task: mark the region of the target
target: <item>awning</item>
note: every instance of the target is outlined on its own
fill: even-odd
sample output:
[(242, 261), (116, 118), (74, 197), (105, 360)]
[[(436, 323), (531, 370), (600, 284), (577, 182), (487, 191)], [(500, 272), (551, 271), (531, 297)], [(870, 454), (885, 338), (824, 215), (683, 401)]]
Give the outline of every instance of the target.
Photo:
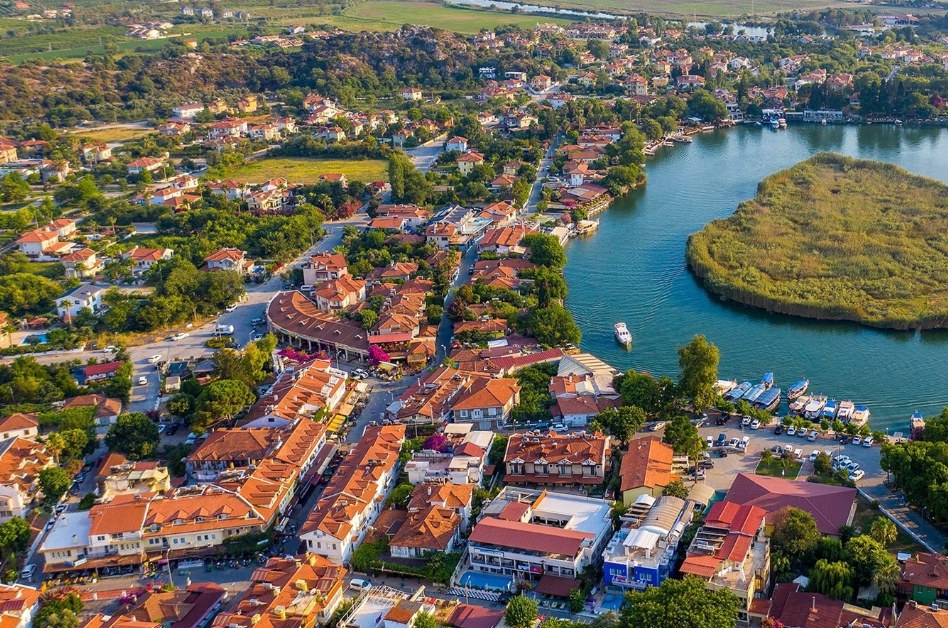
[(330, 442), (331, 443), (326, 443), (320, 451), (315, 462), (314, 462), (312, 471), (314, 481), (317, 480), (320, 475), (324, 473), (333, 457), (338, 450), (338, 445)]
[(144, 556), (140, 554), (136, 555), (131, 555), (119, 556), (115, 555), (92, 559), (88, 559), (84, 562), (78, 565), (68, 565), (64, 563), (50, 564), (45, 564), (43, 568), (43, 573), (58, 573), (74, 571), (84, 571), (112, 567), (118, 567), (132, 565), (138, 565), (144, 562)]
[(354, 406), (349, 403), (342, 403), (336, 411), (337, 415), (341, 415), (344, 417), (348, 418), (354, 410)]
[(572, 590), (578, 588), (582, 588), (582, 582), (576, 579), (550, 575), (543, 575), (534, 590), (539, 593), (564, 598), (568, 598)]
[(327, 425), (327, 432), (334, 433), (339, 431), (343, 425), (346, 419), (343, 415), (337, 414), (333, 418)]

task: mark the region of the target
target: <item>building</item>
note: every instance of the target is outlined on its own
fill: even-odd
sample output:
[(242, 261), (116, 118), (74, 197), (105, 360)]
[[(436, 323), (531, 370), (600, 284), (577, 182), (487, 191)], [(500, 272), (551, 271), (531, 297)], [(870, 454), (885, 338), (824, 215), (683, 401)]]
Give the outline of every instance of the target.
[(336, 279), (328, 280), (317, 287), (314, 294), (317, 306), (322, 312), (334, 312), (351, 308), (365, 300), (366, 296), (366, 282), (346, 274)]
[(128, 173), (132, 175), (140, 175), (146, 172), (154, 172), (164, 167), (164, 160), (149, 157), (145, 157), (131, 161), (127, 165)]
[(104, 426), (108, 426), (116, 423), (122, 409), (122, 403), (120, 399), (110, 398), (97, 393), (93, 394), (81, 395), (64, 400), (63, 405), (63, 409), (68, 409), (82, 407), (94, 407), (95, 411), (93, 417), (97, 425)]
[(457, 136), (450, 139), (446, 142), (445, 149), (448, 151), (452, 151), (467, 152), (468, 148), (468, 142), (467, 138)]
[(313, 553), (309, 553), (295, 557), (271, 557), (265, 566), (256, 569), (251, 578), (250, 587), (237, 600), (230, 610), (217, 616), (213, 628), (314, 628), (326, 624), (343, 600), (345, 568)]
[[(765, 617), (771, 617), (787, 628), (815, 628), (834, 627), (887, 628), (892, 623), (892, 613), (891, 608), (872, 607), (868, 609), (829, 598), (822, 594), (804, 591), (799, 583), (778, 583), (775, 588), (770, 600), (760, 600), (762, 609), (767, 606)], [(897, 626), (903, 626), (901, 619)], [(917, 616), (910, 612), (909, 617)]]
[(919, 606), (919, 604), (913, 601), (909, 601), (903, 608), (898, 617), (898, 621), (895, 623), (894, 628), (948, 628), (948, 611), (940, 609), (936, 609), (930, 606)]
[(615, 534), (603, 553), (604, 584), (622, 589), (643, 589), (649, 586), (658, 586), (672, 574), (679, 542), (684, 531), (691, 521), (694, 510), (693, 502), (670, 496), (653, 497), (649, 495), (640, 495), (627, 513), (622, 517), (623, 525)]
[(948, 598), (948, 558), (940, 554), (926, 553), (920, 552), (910, 557), (903, 563), (901, 578), (898, 588), (899, 593), (918, 603), (930, 606), (937, 602), (944, 603)]
[(0, 584), (0, 623), (5, 628), (30, 628), (39, 605), (40, 591), (32, 587), (15, 584)]
[(469, 385), (460, 392), (451, 405), (452, 418), (456, 421), (466, 422), (470, 421), (480, 426), (481, 429), (491, 429), (501, 423), (506, 423), (514, 406), (520, 402), (520, 387), (515, 379), (502, 378), (476, 377), (471, 380)]
[(348, 373), (333, 367), (329, 360), (316, 359), (310, 362), (282, 372), (273, 384), (249, 409), (242, 422), (244, 428), (271, 427), (286, 427), (301, 419), (314, 420), (323, 416), (329, 416), (339, 407), (347, 392)]
[(0, 442), (0, 522), (4, 522), (14, 517), (26, 517), (39, 490), (38, 481), (39, 472), (55, 465), (53, 456), (49, 454), (43, 446), (32, 441), (17, 437), (12, 437)]
[(205, 108), (203, 104), (197, 103), (192, 103), (190, 104), (180, 105), (173, 108), (174, 117), (187, 120), (193, 118), (202, 112)]
[(320, 253), (311, 257), (309, 263), (303, 267), (303, 283), (307, 285), (317, 285), (326, 281), (338, 279), (344, 275), (348, 274), (347, 262), (343, 254), (339, 253)]
[(842, 526), (851, 525), (855, 512), (856, 489), (808, 482), (798, 482), (779, 478), (740, 473), (736, 478), (726, 496), (726, 501), (730, 503), (752, 505), (762, 508), (768, 516), (788, 507), (797, 508), (810, 513), (813, 517), (821, 534), (838, 538)]
[(82, 248), (69, 253), (61, 258), (67, 278), (86, 278), (94, 276), (103, 269), (103, 262), (97, 256), (94, 250), (87, 248)]
[(247, 273), (253, 267), (253, 262), (246, 259), (246, 252), (235, 248), (223, 248), (211, 254), (204, 259), (204, 268), (207, 270), (215, 270), (232, 271), (241, 274)]
[(505, 481), (510, 484), (543, 485), (602, 485), (607, 467), (609, 437), (600, 433), (558, 434), (551, 432), (545, 434), (538, 431), (510, 435), (504, 457), (506, 472)]
[(407, 558), (422, 558), (429, 554), (454, 552), (460, 541), (461, 519), (453, 509), (431, 504), (417, 510), (410, 510), (409, 514), (388, 543), (392, 557)]
[[(156, 461), (129, 461), (120, 454), (109, 453), (96, 475), (96, 492), (99, 499), (109, 501), (119, 495), (158, 493), (165, 493), (171, 489), (170, 475), (167, 467), (160, 466)], [(108, 463), (108, 467), (103, 466)]]
[(102, 381), (114, 378), (124, 363), (120, 361), (91, 364), (79, 367), (74, 372), (74, 377), (81, 387), (92, 382)]
[(466, 152), (458, 157), (456, 161), (458, 170), (461, 174), (466, 175), (470, 174), (473, 170), (475, 166), (484, 164), (485, 160), (484, 155), (476, 152)]
[(757, 594), (765, 597), (769, 586), (770, 570), (770, 553), (769, 542), (765, 535), (766, 510), (753, 505), (740, 505), (725, 501), (715, 503), (708, 512), (704, 524), (695, 535), (680, 570), (681, 574), (689, 574), (705, 580), (708, 590), (728, 590), (741, 599), (740, 622), (747, 623)]
[(627, 452), (623, 455), (620, 468), (620, 491), (624, 505), (632, 505), (640, 495), (660, 496), (664, 488), (678, 477), (672, 474), (673, 448), (665, 443), (658, 436), (648, 436), (631, 441)]
[(322, 312), (312, 300), (297, 291), (287, 291), (279, 293), (269, 301), (266, 312), (269, 331), (277, 336), (281, 341), (297, 347), (305, 348), (308, 352), (325, 351), (332, 355), (346, 360), (367, 358), (369, 349), (368, 334), (361, 326), (351, 321), (339, 318), (334, 314)]
[(399, 94), (402, 98), (406, 100), (413, 101), (421, 100), (423, 96), (422, 90), (415, 88), (403, 88), (399, 90)]
[(59, 237), (57, 233), (53, 231), (35, 230), (24, 233), (16, 241), (17, 246), (21, 252), (29, 257), (39, 257), (58, 243)]
[(145, 590), (135, 597), (133, 602), (108, 615), (94, 614), (82, 628), (129, 628), (133, 626), (140, 628), (207, 628), (220, 610), (227, 595), (226, 589), (216, 584), (210, 583), (188, 584), (184, 589), (172, 591)]
[(56, 299), (57, 311), (62, 318), (66, 319), (77, 316), (82, 310), (88, 308), (95, 316), (102, 310), (102, 289), (91, 284), (81, 284), (66, 291), (63, 295)]
[(133, 274), (137, 276), (145, 273), (151, 269), (155, 264), (163, 260), (170, 260), (173, 256), (173, 250), (165, 248), (145, 248), (135, 246), (127, 252), (122, 254), (122, 259), (130, 259), (133, 266)]
[(35, 414), (14, 413), (0, 419), (0, 437), (4, 441), (11, 438), (32, 439), (38, 435), (38, 421)]
[(452, 484), (467, 484), (479, 486), (483, 478), (486, 461), (494, 436), (494, 432), (473, 430), (473, 424), (453, 423), (445, 426), (445, 433), (450, 448), (447, 452), (424, 450), (414, 453), (411, 460), (404, 465), (410, 483), (416, 485), (426, 482), (448, 482)]
[(398, 473), (398, 459), (406, 429), (404, 425), (368, 426), (355, 447), (342, 462), (300, 530), (299, 537), (306, 544), (307, 550), (341, 563), (347, 563), (384, 506), (384, 501), (395, 484)]
[(495, 498), (483, 507), (481, 519), (477, 522), (469, 538), (468, 555), (470, 570), (530, 581), (542, 580), (549, 577), (575, 579), (585, 567), (598, 560), (612, 530), (611, 505), (603, 500), (568, 494), (531, 490), (507, 486)]
[(495, 610), (484, 607), (461, 603), (455, 607), (447, 623), (454, 628), (496, 628), (502, 623), (504, 616), (504, 609)]

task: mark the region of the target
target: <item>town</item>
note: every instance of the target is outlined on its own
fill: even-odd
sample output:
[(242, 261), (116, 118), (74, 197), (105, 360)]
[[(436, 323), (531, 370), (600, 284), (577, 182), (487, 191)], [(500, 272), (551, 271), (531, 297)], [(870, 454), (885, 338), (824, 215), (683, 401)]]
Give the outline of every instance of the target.
[[(16, 2), (4, 7), (0, 97), (0, 356), (0, 615), (14, 628), (231, 628), (270, 623), (275, 628), (539, 628), (612, 627), (922, 628), (948, 626), (948, 478), (945, 471), (948, 413), (916, 413), (903, 431), (871, 420), (867, 409), (761, 373), (739, 385), (708, 330), (677, 345), (677, 373), (628, 366), (588, 346), (565, 272), (570, 248), (596, 239), (613, 204), (648, 189), (650, 164), (744, 129), (771, 137), (820, 128), (942, 129), (948, 122), (948, 19), (942, 11), (902, 6), (811, 9), (740, 22), (630, 15), (593, 19), (431, 5), (449, 23), (361, 30), (349, 7), (320, 3), (318, 16), (276, 22), (276, 5), (226, 8), (205, 2), (139, 11)], [(52, 42), (97, 31), (105, 23), (112, 34), (75, 58), (56, 57)], [(623, 361), (642, 341), (611, 319)], [(472, 32), (450, 28), (459, 13), (495, 22)], [(618, 288), (591, 274), (605, 302)]]

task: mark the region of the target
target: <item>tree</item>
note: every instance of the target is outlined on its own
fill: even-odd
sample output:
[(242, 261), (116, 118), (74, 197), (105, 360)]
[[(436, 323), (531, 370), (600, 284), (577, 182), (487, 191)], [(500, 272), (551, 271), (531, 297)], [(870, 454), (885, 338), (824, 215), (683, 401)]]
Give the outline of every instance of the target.
[(772, 523), (774, 527), (771, 537), (771, 542), (775, 551), (779, 551), (790, 558), (797, 564), (802, 563), (816, 548), (821, 536), (815, 521), (810, 513), (796, 508), (785, 508), (774, 514)]
[(846, 601), (851, 600), (854, 594), (853, 579), (854, 575), (851, 567), (845, 562), (840, 561), (832, 562), (825, 559), (819, 559), (808, 574), (810, 580), (808, 590), (821, 593), (831, 598)]
[(874, 519), (871, 525), (870, 532), (870, 536), (875, 540), (884, 545), (892, 544), (897, 539), (897, 530), (895, 525), (888, 517), (880, 516)]
[(696, 335), (686, 346), (678, 348), (680, 374), (678, 383), (681, 394), (690, 400), (695, 411), (699, 412), (713, 405), (716, 396), (714, 385), (717, 380), (717, 370), (719, 358), (719, 352), (716, 346), (708, 342), (704, 335)]
[(117, 422), (109, 428), (105, 441), (110, 450), (122, 453), (132, 460), (140, 460), (152, 456), (156, 451), (160, 441), (160, 436), (157, 425), (143, 413), (127, 413), (119, 416)]
[(879, 542), (867, 535), (860, 535), (850, 539), (844, 546), (844, 558), (852, 567), (854, 571), (854, 578), (857, 588), (868, 585), (873, 582), (879, 569), (885, 564), (888, 554), (884, 547)]
[(678, 416), (671, 420), (666, 427), (664, 437), (664, 441), (673, 447), (675, 453), (687, 455), (689, 459), (694, 459), (706, 446), (706, 441), (700, 435), (696, 426), (686, 417), (682, 416)]
[(174, 396), (168, 401), (167, 406), (168, 411), (175, 416), (184, 417), (190, 417), (194, 410), (195, 406), (195, 398), (186, 393), (179, 393)]
[(210, 424), (221, 419), (228, 420), (255, 400), (254, 395), (245, 382), (233, 379), (215, 381), (204, 387), (197, 399), (195, 412), (191, 427), (196, 434), (202, 434)]
[(29, 546), (31, 539), (31, 528), (27, 521), (20, 517), (14, 517), (0, 525), (0, 549), (18, 554), (25, 552)]
[(553, 235), (536, 233), (528, 235), (523, 238), (522, 242), (530, 251), (530, 261), (540, 265), (558, 269), (566, 265), (566, 256), (562, 246), (557, 238)]
[(550, 346), (555, 346), (567, 343), (578, 345), (581, 339), (581, 331), (574, 321), (570, 312), (557, 302), (551, 302), (547, 308), (534, 308), (526, 318), (526, 330), (531, 334), (542, 344)]
[(50, 467), (40, 471), (38, 478), (39, 487), (43, 494), (45, 503), (49, 505), (53, 505), (59, 502), (68, 490), (71, 483), (71, 480), (67, 473), (60, 467)]
[(44, 602), (34, 618), (33, 624), (34, 628), (77, 628), (79, 623), (78, 614), (84, 607), (80, 597), (76, 593), (70, 592), (65, 594), (58, 593), (56, 597), (49, 598)]
[(573, 613), (580, 613), (585, 607), (586, 597), (587, 597), (582, 588), (578, 587), (571, 590), (568, 598), (570, 610)]
[(688, 102), (688, 110), (691, 115), (709, 121), (729, 118), (726, 105), (721, 101), (715, 98), (711, 92), (701, 89), (696, 89), (693, 93), (691, 98)]
[(688, 489), (681, 480), (675, 479), (663, 488), (662, 493), (663, 496), (673, 496), (682, 499), (686, 499), (689, 493)]
[(4, 202), (19, 202), (25, 199), (30, 191), (29, 183), (17, 172), (11, 172), (0, 178), (0, 199)]
[(872, 582), (882, 593), (891, 593), (895, 591), (897, 585), (901, 579), (901, 568), (896, 558), (889, 554), (886, 554), (877, 566)]
[(512, 628), (529, 628), (535, 623), (538, 615), (538, 606), (536, 601), (523, 595), (518, 595), (509, 600), (504, 616), (505, 623)]
[(656, 415), (661, 408), (662, 392), (656, 379), (647, 373), (639, 373), (634, 370), (630, 370), (616, 378), (616, 388), (621, 394), (623, 405), (628, 405), (640, 407), (649, 415)]
[(627, 444), (634, 434), (644, 425), (646, 418), (645, 412), (640, 408), (633, 406), (622, 406), (618, 408), (607, 408), (593, 417), (593, 431), (602, 431), (615, 438), (623, 445)]
[(832, 463), (829, 455), (824, 452), (820, 452), (814, 462), (814, 472), (820, 475), (824, 475), (832, 471)]
[(402, 509), (406, 508), (411, 499), (414, 486), (408, 483), (403, 483), (397, 485), (391, 492), (387, 500), (387, 503), (397, 508)]
[(416, 616), (415, 622), (414, 624), (415, 628), (439, 628), (439, 625), (434, 616), (426, 612), (419, 612)]
[(666, 579), (659, 587), (648, 587), (642, 592), (635, 591), (627, 594), (626, 603), (621, 612), (620, 625), (631, 627), (666, 628), (716, 628), (735, 625), (741, 605), (738, 597), (726, 589), (714, 591), (708, 590), (705, 581), (690, 575), (682, 580)]

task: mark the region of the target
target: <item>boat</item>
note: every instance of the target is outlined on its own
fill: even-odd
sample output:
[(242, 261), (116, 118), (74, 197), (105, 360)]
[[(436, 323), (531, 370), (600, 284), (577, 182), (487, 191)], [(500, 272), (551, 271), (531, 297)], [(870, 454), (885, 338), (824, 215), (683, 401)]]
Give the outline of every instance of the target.
[(828, 123), (826, 119), (824, 117), (821, 121), (822, 126), (827, 126)]
[(750, 403), (755, 402), (760, 395), (767, 389), (762, 385), (759, 384), (752, 387), (742, 398)]
[(614, 330), (616, 341), (623, 345), (629, 347), (632, 343), (632, 337), (624, 322), (619, 322), (614, 325)]
[(675, 142), (685, 143), (692, 143), (693, 139), (689, 136), (682, 134), (676, 135), (672, 138)]
[(851, 418), (855, 407), (852, 401), (843, 401), (839, 403), (839, 408), (837, 412), (837, 419), (843, 422), (848, 422)]
[(791, 402), (789, 406), (789, 410), (791, 414), (798, 415), (802, 414), (806, 405), (810, 402), (810, 397), (801, 395)]
[(814, 395), (805, 406), (804, 413), (805, 418), (812, 420), (817, 420), (820, 418), (820, 414), (827, 400), (826, 396), (818, 395)]
[(739, 385), (736, 380), (717, 380), (714, 386), (715, 392), (720, 395), (724, 396)]
[(769, 123), (772, 129), (778, 129), (779, 127), (779, 120), (775, 118), (769, 119)]
[(896, 126), (902, 126), (903, 124), (902, 120), (896, 119), (894, 122)]
[(672, 147), (674, 146), (674, 142), (669, 140), (667, 140), (663, 142), (663, 145), (667, 147)]
[(794, 383), (788, 390), (787, 395), (789, 400), (794, 400), (802, 396), (808, 388), (809, 382), (807, 379), (803, 379)]
[(773, 410), (779, 405), (781, 397), (781, 389), (772, 387), (761, 394), (754, 403), (754, 406), (760, 410), (769, 412)]
[(724, 398), (728, 401), (733, 403), (742, 398), (750, 389), (753, 385), (748, 381), (744, 381), (724, 395)]
[(702, 131), (708, 132), (709, 131), (713, 131), (715, 130), (715, 126), (713, 125), (707, 125), (702, 127)]
[(773, 372), (766, 372), (762, 377), (760, 382), (766, 389), (770, 389), (774, 383), (774, 377)]
[(867, 406), (863, 405), (856, 405), (851, 417), (850, 422), (858, 426), (861, 426), (867, 423), (869, 418), (870, 412)]
[(599, 220), (581, 220), (576, 223), (574, 233), (578, 236), (590, 234), (599, 228)]
[(786, 119), (782, 118), (778, 118), (778, 127), (783, 129), (787, 128), (787, 123)]
[(832, 420), (835, 418), (837, 410), (837, 403), (835, 399), (831, 399), (826, 402), (821, 412), (820, 418), (825, 419)]

